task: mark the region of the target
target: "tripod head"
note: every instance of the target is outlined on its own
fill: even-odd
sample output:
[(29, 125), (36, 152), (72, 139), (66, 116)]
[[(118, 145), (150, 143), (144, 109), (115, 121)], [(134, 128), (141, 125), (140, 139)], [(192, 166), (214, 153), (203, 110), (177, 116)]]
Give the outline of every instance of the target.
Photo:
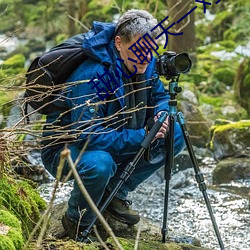
[(180, 93), (181, 93), (182, 89), (179, 85), (178, 87), (179, 76), (175, 77), (177, 78), (172, 78), (170, 82), (169, 83), (169, 89), (168, 89), (170, 96), (170, 100), (174, 100), (177, 94)]

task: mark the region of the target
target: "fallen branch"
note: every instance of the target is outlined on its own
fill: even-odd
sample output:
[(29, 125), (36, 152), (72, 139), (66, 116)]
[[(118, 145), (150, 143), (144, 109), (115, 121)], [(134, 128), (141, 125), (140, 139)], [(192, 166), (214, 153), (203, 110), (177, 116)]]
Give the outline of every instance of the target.
[(107, 232), (113, 239), (116, 246), (119, 250), (124, 250), (122, 246), (120, 244), (118, 240), (114, 234), (111, 228), (106, 221), (96, 206), (85, 187), (76, 169), (73, 161), (71, 157), (71, 154), (69, 149), (64, 149), (61, 153), (61, 159), (66, 158), (73, 173), (74, 178), (77, 183), (80, 190), (84, 196), (84, 197), (88, 203), (93, 212), (96, 214), (99, 220), (104, 227)]

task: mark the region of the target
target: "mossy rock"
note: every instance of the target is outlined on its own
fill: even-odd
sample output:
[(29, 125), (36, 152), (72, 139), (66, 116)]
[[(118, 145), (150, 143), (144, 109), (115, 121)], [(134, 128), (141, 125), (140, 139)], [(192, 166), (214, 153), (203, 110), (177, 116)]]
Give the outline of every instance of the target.
[(242, 107), (239, 104), (235, 99), (234, 95), (235, 94), (230, 91), (226, 91), (226, 92), (219, 96), (212, 96), (204, 93), (200, 93), (199, 96), (199, 102), (200, 106), (199, 106), (203, 113), (205, 117), (213, 123), (218, 119), (225, 119), (225, 118), (231, 121), (237, 121), (245, 119), (248, 119), (249, 117), (246, 110)]
[(17, 217), (12, 214), (6, 210), (2, 209), (0, 209), (0, 249), (9, 250), (17, 250), (21, 249), (24, 243), (24, 240), (22, 234), (21, 224)]
[[(172, 242), (162, 243), (161, 241), (142, 239), (144, 240), (139, 240), (138, 246), (138, 250), (153, 250), (151, 249), (158, 250), (205, 250), (207, 249), (208, 250), (208, 248), (194, 246), (192, 245), (181, 243), (176, 243)], [(125, 250), (132, 250), (134, 249), (135, 241), (136, 240), (130, 239), (118, 238), (120, 243), (124, 249)], [(113, 239), (109, 238), (107, 241), (107, 242), (112, 244), (114, 246)]]
[(224, 125), (216, 125), (212, 127), (210, 133), (211, 137), (210, 142), (210, 148), (214, 153), (214, 157), (217, 159), (221, 159), (232, 156), (244, 155), (245, 156), (250, 156), (248, 151), (247, 151), (250, 146), (250, 120), (244, 120), (242, 121), (234, 122)]
[(213, 172), (213, 183), (216, 184), (227, 183), (233, 180), (245, 179), (249, 179), (250, 177), (250, 158), (242, 157), (244, 158), (233, 158), (229, 157), (219, 162), (216, 166)]
[(39, 219), (41, 215), (41, 211), (46, 209), (46, 204), (44, 200), (40, 196), (36, 190), (27, 181), (23, 180), (18, 180), (14, 179), (9, 176), (2, 174), (0, 180), (0, 206), (4, 207), (17, 217), (21, 222), (22, 229), (24, 238), (27, 238), (29, 234), (33, 229), (36, 223)]

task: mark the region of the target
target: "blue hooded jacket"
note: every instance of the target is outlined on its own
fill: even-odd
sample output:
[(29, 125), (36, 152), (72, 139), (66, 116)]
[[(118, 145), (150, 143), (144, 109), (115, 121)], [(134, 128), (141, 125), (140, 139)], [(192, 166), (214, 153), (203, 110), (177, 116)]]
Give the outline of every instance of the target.
[[(53, 111), (47, 117), (47, 122), (53, 130), (49, 130), (47, 124), (44, 135), (57, 138), (46, 142), (47, 147), (58, 142), (62, 147), (64, 138), (76, 144), (81, 148), (88, 141), (87, 150), (102, 150), (114, 155), (134, 154), (140, 148), (140, 144), (144, 138), (146, 133), (143, 127), (138, 129), (128, 129), (124, 127), (125, 118), (124, 114), (125, 108), (124, 91), (122, 79), (122, 73), (116, 69), (117, 63), (121, 67), (120, 63), (117, 59), (114, 42), (115, 29), (115, 25), (110, 23), (94, 22), (91, 30), (85, 34), (85, 38), (83, 42), (83, 47), (87, 58), (72, 74), (67, 81), (69, 86), (62, 92), (63, 98), (56, 102)], [(154, 57), (146, 69), (145, 75), (147, 90), (147, 106), (153, 112), (147, 112), (147, 117), (154, 115), (163, 110), (168, 111), (168, 104), (169, 96), (165, 91), (162, 83), (159, 78), (155, 68), (155, 59)], [(95, 87), (89, 81), (93, 78), (97, 78), (97, 73), (103, 74), (106, 81), (110, 80), (111, 75), (117, 82), (110, 82), (111, 89), (117, 89), (103, 102), (98, 95)], [(98, 88), (108, 89), (103, 83), (99, 82)], [(104, 68), (108, 69), (109, 75), (104, 73)], [(63, 113), (62, 110), (68, 110)]]

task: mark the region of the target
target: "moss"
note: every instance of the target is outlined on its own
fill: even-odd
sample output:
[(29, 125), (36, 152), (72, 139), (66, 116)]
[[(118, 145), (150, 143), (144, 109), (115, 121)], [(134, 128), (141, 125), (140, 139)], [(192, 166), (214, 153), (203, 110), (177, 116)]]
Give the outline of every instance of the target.
[(215, 128), (214, 133), (218, 133), (223, 132), (234, 129), (240, 130), (242, 129), (249, 128), (250, 126), (250, 121), (238, 121), (240, 122), (230, 123), (225, 125), (219, 126), (215, 126)]
[[(205, 250), (205, 248), (199, 247), (198, 247), (191, 245), (179, 243), (170, 242), (166, 243), (162, 243), (161, 241), (149, 240), (139, 240), (138, 249), (141, 250), (153, 250), (151, 249), (158, 250), (197, 250), (201, 249)], [(124, 250), (133, 250), (134, 248), (135, 242), (133, 239), (129, 239), (119, 238), (118, 239)], [(109, 243), (113, 245), (113, 241), (110, 237), (107, 241)]]
[(5, 235), (0, 235), (0, 249), (21, 249), (23, 245), (24, 242), (22, 234), (21, 224), (19, 220), (14, 215), (9, 212), (5, 210), (1, 209), (0, 212), (0, 223), (4, 225), (5, 226), (9, 226), (8, 233)]
[(0, 233), (0, 249), (7, 250), (16, 250), (16, 249), (12, 240), (6, 235), (1, 235)]
[(24, 244), (24, 240), (22, 235), (22, 231), (20, 230), (21, 231), (16, 231), (16, 229), (12, 228), (11, 228), (7, 236), (11, 239), (16, 249), (21, 249)]
[(16, 217), (6, 210), (0, 209), (0, 221), (6, 225), (17, 229), (20, 230), (21, 230), (21, 224), (20, 222)]
[(215, 107), (222, 107), (222, 106), (224, 102), (224, 101), (223, 97), (219, 96), (220, 97), (214, 97), (206, 95), (201, 95), (199, 98), (200, 103), (204, 103), (209, 104)]
[(216, 69), (213, 74), (213, 78), (216, 80), (220, 81), (220, 82), (225, 84), (229, 86), (232, 86), (234, 82), (235, 75), (236, 75), (234, 70), (227, 67), (222, 67), (217, 69)]
[[(220, 142), (220, 144), (224, 145), (224, 143), (228, 147), (227, 151), (230, 152), (234, 152), (234, 148), (236, 143), (247, 144), (250, 140), (250, 133), (245, 132), (249, 130), (250, 126), (250, 121), (248, 120), (244, 120), (242, 121), (234, 122), (224, 125), (215, 125), (211, 127), (210, 134), (210, 138), (211, 138), (209, 146), (211, 150), (214, 150), (214, 141), (216, 140)], [(232, 132), (234, 135), (234, 140), (232, 143), (230, 140), (230, 136), (229, 136)]]
[(0, 204), (13, 213), (21, 222), (23, 233), (25, 238), (27, 238), (28, 234), (34, 227), (35, 223), (39, 220), (40, 216), (40, 211), (45, 209), (46, 205), (45, 201), (39, 196), (38, 192), (31, 187), (27, 182), (20, 180), (15, 180), (8, 176), (1, 176), (4, 177), (0, 179)]
[(2, 69), (9, 69), (11, 67), (21, 68), (24, 67), (25, 62), (25, 58), (23, 54), (17, 54), (13, 56), (4, 61), (4, 63), (2, 65)]

